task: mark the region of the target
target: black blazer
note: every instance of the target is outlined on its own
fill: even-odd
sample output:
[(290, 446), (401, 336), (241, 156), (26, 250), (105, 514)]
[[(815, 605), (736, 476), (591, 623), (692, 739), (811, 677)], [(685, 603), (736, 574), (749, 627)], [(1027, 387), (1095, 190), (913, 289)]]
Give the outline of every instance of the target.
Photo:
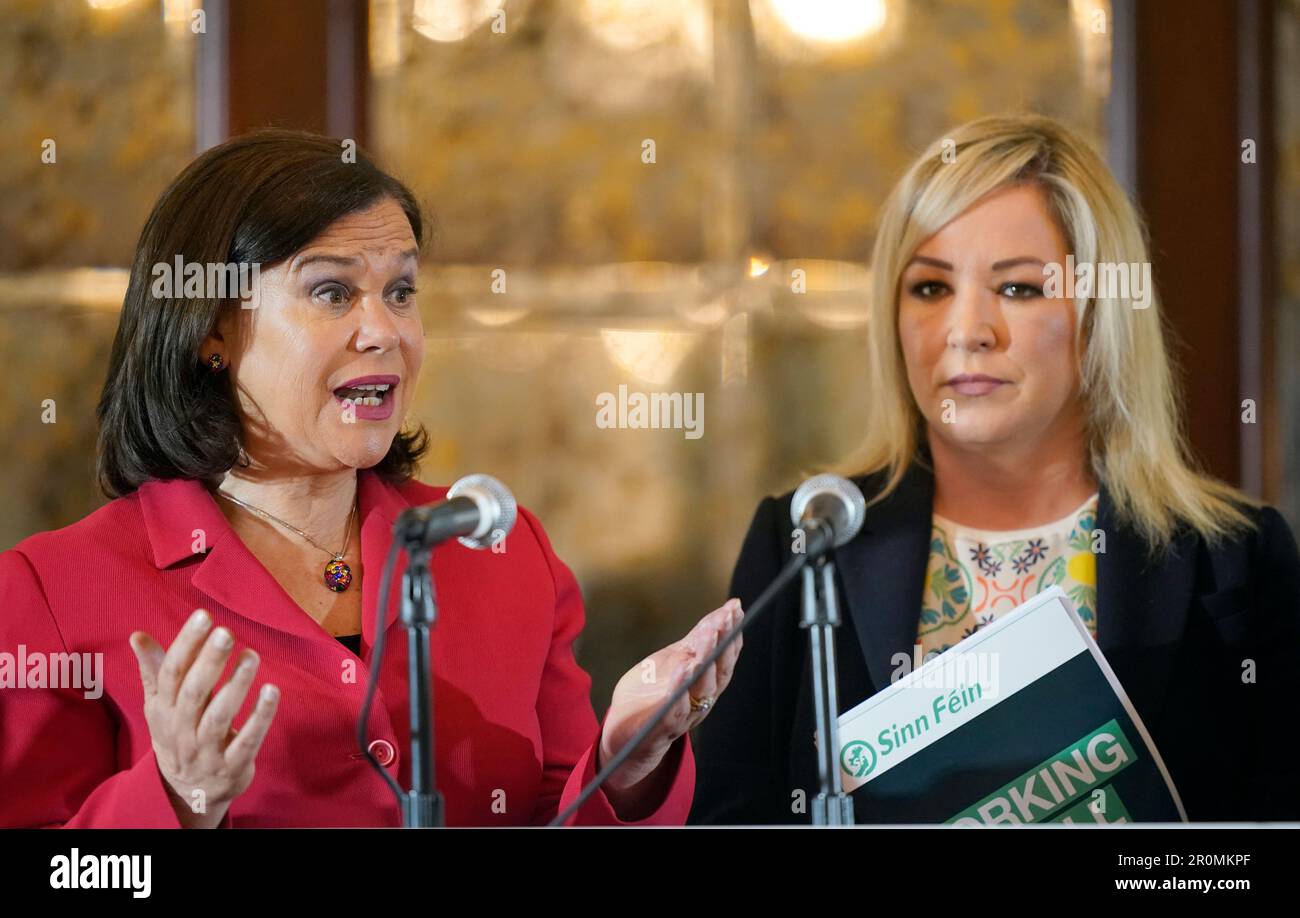
[[(1163, 757), (1191, 821), (1300, 819), (1300, 716), (1300, 556), (1288, 525), (1272, 507), (1253, 512), (1258, 530), (1212, 550), (1191, 530), (1184, 530), (1159, 559), (1151, 562), (1137, 533), (1118, 523), (1104, 483), (1099, 490), (1098, 527), (1106, 533), (1105, 551), (1097, 557), (1097, 640)], [(690, 822), (756, 824), (808, 823), (808, 804), (794, 814), (794, 790), (803, 789), (809, 804), (818, 791), (806, 631), (799, 629), (799, 580), (748, 629), (731, 684), (697, 732), (697, 787)], [(911, 654), (916, 639), (931, 532), (933, 476), (914, 462), (898, 490), (868, 510), (863, 531), (835, 553), (844, 620), (836, 633), (840, 714), (889, 685), (895, 653)], [(741, 550), (730, 591), (749, 607), (791, 554), (790, 494), (761, 501)], [(868, 475), (854, 480), (869, 497), (879, 491), (883, 478)], [(1247, 659), (1255, 662), (1254, 682), (1242, 681)], [(856, 806), (857, 822), (872, 822), (871, 814)]]

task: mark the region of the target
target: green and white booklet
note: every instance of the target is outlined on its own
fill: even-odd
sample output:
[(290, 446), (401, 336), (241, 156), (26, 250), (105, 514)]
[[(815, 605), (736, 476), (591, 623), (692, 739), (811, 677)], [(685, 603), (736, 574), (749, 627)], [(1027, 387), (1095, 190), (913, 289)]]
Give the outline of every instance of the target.
[(859, 818), (869, 814), (872, 822), (941, 823), (964, 825), (1043, 823), (1104, 824), (1186, 820), (1185, 811), (1165, 766), (1131, 702), (1064, 592), (1052, 586), (839, 717), (840, 774)]

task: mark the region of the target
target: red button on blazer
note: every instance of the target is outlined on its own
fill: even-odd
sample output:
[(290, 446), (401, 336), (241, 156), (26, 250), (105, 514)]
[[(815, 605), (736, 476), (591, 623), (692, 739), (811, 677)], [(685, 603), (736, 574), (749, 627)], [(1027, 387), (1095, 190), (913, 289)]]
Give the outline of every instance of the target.
[[(243, 645), (258, 651), (262, 664), (236, 725), (246, 718), (262, 682), (281, 687), (279, 709), (257, 758), (253, 784), (233, 802), (223, 825), (237, 827), (318, 826), (398, 826), (401, 818), (395, 797), (357, 749), (355, 733), (376, 627), (379, 580), (394, 521), (404, 508), (441, 499), (446, 491), (413, 481), (398, 488), (365, 470), (358, 474), (362, 564), (364, 660), (357, 658), (300, 609), (242, 543), (201, 483), (183, 480), (150, 482), (65, 529), (34, 535), (0, 556), (0, 655), (0, 710), (0, 826), (179, 827), (151, 748), (138, 667), (127, 637), (142, 629), (168, 647), (195, 608), (204, 608)], [(556, 557), (537, 519), (523, 509), (502, 553), (469, 550), (452, 541), (433, 552), (438, 618), (432, 633), (437, 777), (449, 825), (545, 824), (593, 777), (600, 727), (589, 699), (590, 677), (576, 664), (571, 645), (584, 624), (582, 601), (575, 578)], [(385, 621), (386, 645), (379, 689), (367, 729), (371, 748), (386, 752), (388, 772), (405, 788), (410, 783), (405, 634), (397, 620), (400, 590), (393, 588)], [(636, 824), (683, 824), (691, 805), (696, 767), (685, 736), (668, 753), (674, 780), (658, 811)], [(35, 680), (37, 653), (58, 669), (72, 659), (57, 654), (102, 654), (100, 695), (88, 684), (90, 669), (77, 688), (64, 665), (58, 688), (17, 687)], [(577, 824), (621, 824), (606, 797), (597, 792), (572, 821)]]

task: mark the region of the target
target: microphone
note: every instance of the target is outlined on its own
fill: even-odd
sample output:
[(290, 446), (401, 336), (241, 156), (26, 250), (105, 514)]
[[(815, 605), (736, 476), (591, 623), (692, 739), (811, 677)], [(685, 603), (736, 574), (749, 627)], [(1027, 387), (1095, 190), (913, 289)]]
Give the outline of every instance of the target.
[(791, 519), (796, 528), (805, 534), (805, 552), (810, 558), (817, 557), (831, 549), (841, 547), (855, 537), (861, 529), (865, 519), (866, 501), (860, 489), (845, 478), (830, 474), (821, 474), (808, 479), (795, 491), (791, 504)]
[(747, 610), (743, 619), (687, 676), (619, 752), (612, 757), (568, 806), (547, 824), (552, 827), (564, 825), (641, 744), (690, 689), (699, 674), (716, 662), (742, 633), (761, 617), (809, 563), (831, 549), (847, 543), (859, 532), (865, 520), (866, 502), (861, 490), (845, 478), (823, 473), (807, 480), (793, 494), (791, 510), (793, 524), (806, 533), (805, 552), (795, 552)]
[(395, 539), (429, 548), (455, 536), (461, 544), (473, 549), (484, 549), (497, 542), (510, 532), (517, 519), (517, 504), (510, 490), (498, 480), (485, 474), (473, 474), (461, 478), (452, 485), (444, 502), (407, 509), (400, 515), (394, 529)]
[(399, 553), (405, 549), (409, 563), (402, 577), (401, 621), (407, 632), (410, 735), (411, 751), (410, 791), (404, 791), (372, 753), (367, 740), (367, 727), (383, 664), (385, 628), (378, 628), (371, 654), (371, 668), (355, 734), (360, 752), (398, 798), (405, 827), (430, 827), (444, 824), (443, 799), (436, 786), (433, 755), (432, 674), (430, 631), (436, 620), (436, 606), (430, 561), (432, 549), (453, 536), (468, 548), (481, 549), (497, 543), (513, 528), (518, 512), (513, 494), (499, 481), (485, 474), (472, 474), (454, 482), (443, 502), (406, 509), (393, 525), (393, 536), (380, 580), (379, 605), (381, 619), (388, 611), (389, 588)]

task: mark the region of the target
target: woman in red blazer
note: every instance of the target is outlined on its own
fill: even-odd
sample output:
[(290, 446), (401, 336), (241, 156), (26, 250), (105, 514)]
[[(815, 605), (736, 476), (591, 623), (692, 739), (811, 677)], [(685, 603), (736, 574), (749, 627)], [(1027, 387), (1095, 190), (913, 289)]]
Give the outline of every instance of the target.
[[(421, 366), (423, 332), (413, 284), (423, 222), (411, 193), (361, 155), (346, 163), (334, 141), (295, 132), (267, 130), (229, 142), (198, 157), (162, 195), (141, 235), (100, 407), (99, 478), (113, 501), (71, 527), (32, 536), (0, 557), (0, 825), (107, 827), (397, 826), (401, 818), (396, 798), (355, 742), (373, 644), (382, 628), (391, 646), (401, 634), (395, 594), (383, 615), (378, 608), (379, 574), (398, 514), (446, 494), (412, 479), (424, 435), (399, 430)], [(571, 646), (584, 625), (580, 590), (533, 515), (521, 509), (519, 522), (497, 551), (473, 551), (451, 542), (432, 554), (440, 617), (432, 631), (437, 779), (449, 825), (539, 825), (553, 819), (684, 679), (696, 678), (677, 709), (570, 820), (580, 824), (682, 824), (691, 806), (695, 769), (687, 735), (726, 687), (741, 644), (703, 672), (693, 668), (743, 615), (734, 601), (704, 617), (686, 637), (643, 660), (620, 680), (603, 723), (598, 723)], [(367, 727), (370, 754), (401, 786), (409, 786), (406, 654), (386, 653)], [(215, 288), (213, 265), (235, 265), (238, 290)]]

